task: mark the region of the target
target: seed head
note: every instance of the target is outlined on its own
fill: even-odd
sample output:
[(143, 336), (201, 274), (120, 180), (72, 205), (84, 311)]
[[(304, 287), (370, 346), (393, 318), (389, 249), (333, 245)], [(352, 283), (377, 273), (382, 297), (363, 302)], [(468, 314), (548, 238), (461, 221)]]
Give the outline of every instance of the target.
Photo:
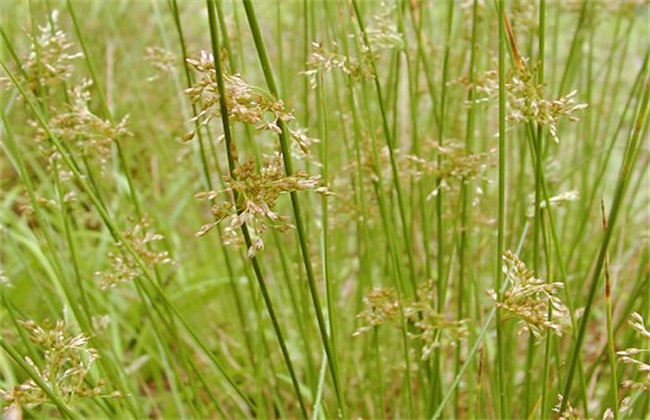
[(22, 71), (19, 75), (22, 83), (32, 92), (36, 92), (40, 89), (60, 85), (69, 80), (73, 73), (74, 68), (72, 62), (83, 55), (78, 52), (72, 52), (73, 44), (69, 39), (67, 34), (59, 28), (58, 19), (59, 14), (58, 10), (54, 10), (46, 24), (38, 27), (38, 32), (37, 36), (28, 35), (32, 42), (28, 56), (23, 60)]
[[(617, 352), (619, 362), (635, 366), (638, 373), (638, 379), (634, 380), (630, 379), (624, 380), (621, 384), (622, 387), (630, 389), (641, 389), (650, 392), (650, 347), (646, 348), (629, 348), (623, 351)], [(645, 324), (643, 317), (639, 313), (635, 312), (631, 314), (628, 324), (635, 332), (643, 338), (647, 344), (650, 340), (650, 329)]]
[[(570, 321), (568, 309), (555, 294), (564, 284), (560, 282), (546, 283), (543, 279), (536, 277), (533, 271), (527, 268), (525, 264), (511, 251), (506, 251), (503, 256), (503, 271), (509, 284), (503, 296), (503, 301), (499, 303), (496, 292), (492, 289), (488, 289), (488, 295), (504, 313), (504, 319), (518, 318), (521, 324), (520, 333), (527, 330), (531, 332), (536, 338), (541, 338), (543, 330), (548, 329), (560, 336), (570, 325)], [(552, 317), (548, 318), (549, 307), (552, 307)]]
[[(174, 265), (177, 263), (170, 258), (168, 251), (156, 251), (152, 250), (152, 243), (164, 239), (162, 235), (153, 233), (149, 231), (150, 223), (147, 219), (143, 219), (138, 223), (134, 225), (132, 229), (123, 232), (123, 236), (136, 253), (141, 261), (146, 265), (150, 267), (157, 265)], [(108, 254), (111, 266), (108, 271), (94, 273), (99, 278), (101, 288), (105, 289), (114, 287), (120, 284), (130, 282), (142, 274), (141, 269), (134, 256), (128, 251), (123, 243), (117, 243), (116, 246), (119, 252)]]
[(395, 291), (393, 288), (382, 287), (373, 289), (364, 297), (363, 302), (365, 307), (363, 311), (358, 314), (357, 317), (367, 324), (354, 331), (353, 336), (357, 336), (386, 323), (393, 323), (397, 321), (400, 313), (400, 304)]
[[(94, 387), (89, 377), (90, 370), (100, 355), (94, 348), (89, 347), (90, 336), (83, 334), (76, 334), (72, 332), (70, 327), (60, 320), (53, 323), (46, 321), (41, 325), (31, 320), (18, 322), (27, 331), (29, 339), (33, 344), (38, 352), (41, 360), (37, 362), (26, 356), (25, 361), (30, 367), (45, 383), (51, 392), (57, 394), (68, 406), (73, 406), (81, 399), (99, 396), (117, 396), (117, 394), (105, 394), (101, 380)], [(34, 380), (30, 379), (9, 389), (0, 389), (0, 394), (7, 404), (7, 411), (18, 411), (22, 408), (30, 409), (51, 401), (45, 392), (38, 386)]]
[(264, 248), (263, 235), (268, 228), (283, 232), (294, 227), (287, 216), (277, 213), (275, 207), (280, 196), (295, 191), (314, 190), (322, 194), (328, 194), (328, 190), (321, 186), (320, 176), (310, 176), (302, 170), (297, 170), (292, 176), (286, 176), (281, 152), (276, 152), (272, 157), (264, 162), (258, 171), (255, 161), (251, 160), (235, 168), (232, 176), (227, 175), (223, 177), (225, 188), (218, 191), (200, 192), (194, 196), (201, 199), (214, 200), (222, 194), (230, 194), (230, 200), (213, 204), (212, 211), (215, 220), (201, 227), (195, 236), (202, 236), (223, 221), (227, 221), (226, 234), (230, 238), (229, 243), (237, 246), (243, 242), (236, 240), (238, 232), (242, 225), (246, 224), (253, 237), (253, 245), (249, 247), (248, 252), (249, 257), (255, 256), (257, 252)]

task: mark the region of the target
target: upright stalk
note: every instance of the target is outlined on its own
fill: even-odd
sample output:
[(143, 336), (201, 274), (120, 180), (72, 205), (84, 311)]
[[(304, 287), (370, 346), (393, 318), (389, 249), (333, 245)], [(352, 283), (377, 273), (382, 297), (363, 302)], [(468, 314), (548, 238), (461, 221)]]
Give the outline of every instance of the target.
[[(328, 335), (327, 326), (324, 316), (309, 252), (308, 241), (297, 193), (293, 190), (290, 194), (298, 239), (311, 296), (322, 340), (329, 363), (330, 371), (333, 381), (339, 409), (339, 415), (345, 418), (346, 414), (344, 399), (341, 387), (339, 370), (333, 342)], [(248, 0), (243, 0), (248, 21), (265, 78), (271, 94), (277, 98), (280, 96), (266, 48), (252, 2)], [(281, 130), (279, 138), (286, 175), (290, 175), (294, 173), (287, 133), (288, 129), (282, 120), (278, 120), (277, 123)]]
[[(506, 122), (505, 59), (506, 49), (505, 26), (505, 0), (499, 0), (498, 7), (499, 18), (498, 35), (498, 52), (499, 104), (499, 139), (498, 154), (498, 226), (496, 254), (495, 285), (498, 301), (503, 302), (503, 292), (502, 288), (503, 274), (501, 269), (504, 246), (505, 220), (505, 192), (506, 158), (505, 151), (506, 141)], [(501, 316), (501, 310), (497, 308), (496, 320), (497, 342), (496, 352), (497, 384), (500, 405), (499, 418), (509, 418), (506, 390), (504, 331)]]
[[(223, 75), (215, 10), (216, 6), (215, 0), (207, 0), (207, 5), (211, 39), (219, 96), (219, 103), (227, 155), (229, 174), (231, 178), (236, 179), (235, 170), (237, 166), (233, 153), (234, 149), (227, 108)], [(282, 354), (290, 374), (291, 380), (301, 412), (304, 418), (308, 418), (308, 413), (302, 397), (300, 387), (280, 325), (265, 282), (257, 256), (253, 255), (251, 259), (251, 263), (259, 287), (281, 349)], [(253, 244), (247, 225), (243, 223), (241, 227), (247, 249), (251, 248)], [(233, 189), (234, 202), (238, 202), (238, 193)], [(236, 209), (240, 215), (242, 210)]]
[(578, 364), (582, 346), (586, 335), (587, 325), (605, 261), (608, 247), (613, 235), (613, 231), (619, 215), (630, 179), (631, 174), (637, 160), (638, 153), (643, 143), (641, 135), (648, 121), (648, 114), (650, 95), (650, 81), (646, 73), (642, 79), (643, 81), (641, 88), (643, 93), (642, 99), (639, 105), (634, 123), (626, 147), (617, 183), (613, 201), (609, 214), (608, 224), (596, 258), (596, 263), (592, 275), (583, 315), (581, 319), (579, 332), (572, 353), (566, 379), (560, 413), (565, 411), (570, 395), (572, 384)]

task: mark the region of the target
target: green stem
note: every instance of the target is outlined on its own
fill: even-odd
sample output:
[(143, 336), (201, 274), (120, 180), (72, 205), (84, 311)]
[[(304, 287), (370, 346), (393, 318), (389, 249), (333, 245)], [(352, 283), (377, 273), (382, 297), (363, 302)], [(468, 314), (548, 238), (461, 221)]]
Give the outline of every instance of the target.
[[(293, 190), (290, 194), (298, 238), (304, 266), (321, 337), (329, 362), (330, 372), (333, 380), (340, 416), (346, 417), (345, 403), (341, 385), (339, 369), (333, 341), (329, 338), (326, 324), (311, 261), (305, 226), (297, 193)], [(248, 0), (243, 0), (246, 14), (265, 78), (270, 91), (274, 97), (279, 98), (279, 93), (266, 48), (252, 2)], [(294, 173), (289, 144), (287, 136), (288, 129), (282, 120), (277, 120), (281, 131), (279, 138), (286, 173), (289, 177)]]
[[(236, 179), (235, 170), (237, 166), (233, 152), (234, 145), (230, 128), (223, 75), (215, 10), (215, 0), (207, 0), (208, 15), (214, 63), (218, 88), (220, 112), (226, 147), (229, 172), (231, 178)], [(302, 395), (300, 387), (280, 325), (265, 282), (257, 256), (252, 256), (251, 262), (258, 284), (281, 349), (285, 363), (288, 369), (294, 389), (303, 417), (308, 419), (308, 413)], [(253, 245), (246, 222), (241, 227), (247, 248), (250, 249)], [(234, 202), (238, 202), (238, 193), (233, 190)], [(241, 209), (236, 209), (240, 215)]]
[[(506, 46), (505, 29), (505, 0), (499, 0), (498, 7), (499, 16), (498, 49), (499, 97), (499, 125), (498, 168), (498, 226), (496, 254), (495, 286), (498, 301), (503, 302), (502, 283), (503, 279), (502, 266), (502, 257), (504, 249), (505, 219), (505, 204), (506, 148), (506, 103), (505, 78), (506, 74), (505, 65)], [(501, 317), (501, 311), (497, 309), (496, 323), (497, 339), (496, 357), (497, 379), (500, 406), (499, 417), (504, 418), (509, 418), (509, 412), (507, 404), (507, 392), (504, 338), (505, 333)]]
[[(615, 349), (614, 334), (612, 316), (611, 287), (611, 283), (609, 267), (609, 255), (606, 253), (604, 266), (605, 284), (605, 300), (607, 340), (607, 347), (610, 370), (611, 391), (613, 394), (614, 403), (613, 414), (615, 420), (619, 418), (618, 384), (617, 365), (617, 357)], [(607, 226), (607, 220), (605, 210), (604, 201), (601, 199), (601, 208), (603, 227), (605, 230)]]
[[(410, 275), (410, 284), (413, 294), (417, 287), (415, 276), (415, 265), (412, 251), (408, 248), (412, 243), (408, 226), (402, 188), (400, 180), (400, 174), (397, 165), (397, 159), (394, 140), (389, 125), (388, 118), (385, 107), (385, 102), (378, 76), (375, 60), (371, 60), (372, 70), (374, 75), (373, 79), (381, 115), (383, 132), (389, 152), (393, 184), (397, 197), (399, 214), (401, 223), (403, 238), (403, 242), (407, 248), (406, 251)], [(362, 34), (365, 46), (368, 48), (368, 54), (372, 55), (372, 48), (363, 21), (362, 15), (357, 0), (352, 0), (356, 17), (357, 23)]]
[(626, 147), (625, 152), (614, 195), (614, 199), (610, 211), (610, 217), (597, 257), (591, 280), (578, 335), (572, 354), (563, 394), (564, 397), (560, 409), (560, 413), (564, 412), (570, 397), (570, 391), (586, 333), (591, 310), (596, 293), (607, 254), (607, 249), (612, 236), (629, 182), (629, 178), (635, 165), (637, 156), (643, 142), (641, 136), (647, 122), (650, 96), (650, 81), (646, 76), (642, 86), (643, 96)]

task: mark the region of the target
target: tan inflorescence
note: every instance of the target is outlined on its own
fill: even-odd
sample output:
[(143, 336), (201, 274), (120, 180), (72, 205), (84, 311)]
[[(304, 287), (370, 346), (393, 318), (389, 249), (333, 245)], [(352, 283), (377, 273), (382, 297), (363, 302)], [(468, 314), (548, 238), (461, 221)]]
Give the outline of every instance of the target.
[[(27, 331), (29, 339), (37, 350), (43, 360), (37, 361), (25, 356), (25, 361), (33, 371), (47, 386), (49, 390), (71, 408), (81, 399), (98, 396), (109, 397), (121, 396), (118, 392), (106, 393), (101, 380), (93, 385), (89, 375), (90, 370), (100, 355), (96, 349), (89, 347), (90, 336), (83, 334), (75, 334), (65, 322), (60, 320), (54, 323), (47, 321), (40, 325), (33, 321), (17, 321)], [(7, 404), (7, 412), (20, 412), (21, 408), (30, 409), (51, 402), (50, 398), (44, 391), (33, 379), (29, 379), (7, 390), (0, 390), (0, 394)]]
[[(535, 122), (540, 126), (547, 128), (555, 142), (559, 142), (558, 126), (560, 119), (565, 118), (571, 121), (577, 121), (580, 119), (574, 114), (588, 106), (584, 103), (578, 103), (576, 99), (577, 91), (575, 90), (557, 99), (546, 99), (545, 85), (538, 83), (537, 77), (538, 67), (530, 64), (526, 58), (521, 57), (516, 67), (508, 73), (505, 86), (508, 109), (507, 119), (514, 125), (530, 122)], [(486, 95), (476, 102), (499, 98), (498, 71), (492, 70), (479, 77), (480, 81), (476, 87), (478, 93)]]
[[(509, 285), (503, 294), (503, 300), (499, 301), (497, 294), (492, 288), (487, 290), (488, 295), (502, 311), (502, 316), (506, 319), (514, 318), (519, 319), (521, 327), (519, 332), (530, 331), (536, 338), (541, 338), (544, 330), (549, 330), (558, 335), (562, 335), (570, 326), (570, 317), (569, 310), (556, 295), (557, 291), (564, 286), (562, 282), (555, 282), (549, 283), (540, 278), (521, 261), (517, 255), (510, 251), (506, 251), (503, 255), (503, 263), (502, 270)], [(548, 309), (552, 309), (550, 319)]]
[[(261, 162), (251, 159), (239, 164), (239, 153), (235, 144), (231, 142), (229, 151), (233, 162), (232, 172), (222, 177), (224, 189), (198, 192), (195, 197), (211, 201), (213, 221), (202, 226), (195, 236), (203, 236), (220, 223), (227, 221), (224, 231), (226, 244), (239, 247), (245, 242), (239, 230), (245, 225), (252, 242), (246, 251), (251, 259), (264, 247), (264, 233), (270, 228), (283, 232), (293, 227), (288, 217), (277, 212), (276, 206), (279, 196), (289, 193), (307, 190), (313, 190), (319, 194), (330, 195), (330, 191), (321, 184), (320, 176), (311, 176), (301, 169), (287, 175), (282, 153), (277, 151)], [(226, 72), (223, 76), (225, 88), (225, 102), (230, 124), (240, 123), (253, 126), (258, 130), (280, 134), (284, 131), (305, 156), (310, 157), (310, 145), (317, 140), (307, 137), (305, 129), (292, 129), (287, 125), (294, 119), (293, 112), (288, 110), (282, 101), (276, 98), (264, 89), (249, 84), (239, 75)], [(184, 91), (199, 111), (193, 119), (197, 127), (184, 136), (185, 141), (191, 140), (201, 128), (221, 114), (220, 103), (213, 55), (203, 51), (198, 59), (191, 58), (186, 61), (200, 74), (199, 81)], [(215, 201), (221, 195), (226, 195), (225, 201)]]
[[(123, 232), (124, 239), (135, 252), (140, 260), (145, 266), (150, 267), (157, 265), (172, 265), (176, 262), (170, 258), (168, 251), (156, 251), (152, 249), (152, 243), (164, 239), (163, 235), (153, 233), (149, 230), (150, 226), (150, 222), (145, 219), (134, 225), (132, 229)], [(131, 282), (142, 274), (142, 269), (133, 254), (128, 251), (124, 243), (117, 243), (116, 246), (120, 251), (116, 253), (111, 252), (108, 255), (111, 265), (109, 270), (94, 273), (99, 278), (101, 289), (111, 288), (121, 284)]]
[(310, 176), (303, 171), (297, 171), (291, 176), (285, 176), (282, 154), (278, 152), (264, 162), (260, 170), (256, 169), (255, 161), (250, 161), (235, 168), (233, 172), (234, 177), (224, 175), (223, 180), (226, 188), (216, 191), (203, 192), (196, 194), (197, 198), (212, 200), (223, 194), (229, 194), (232, 199), (227, 201), (218, 202), (212, 206), (212, 211), (215, 221), (203, 226), (196, 235), (202, 236), (226, 219), (227, 221), (226, 233), (234, 245), (242, 242), (237, 240), (239, 228), (245, 223), (253, 235), (253, 244), (248, 250), (249, 257), (253, 257), (264, 246), (263, 234), (270, 228), (283, 232), (293, 227), (287, 216), (277, 213), (275, 209), (277, 201), (280, 196), (291, 192), (311, 189), (322, 194), (328, 194), (328, 190), (321, 186), (320, 176)]

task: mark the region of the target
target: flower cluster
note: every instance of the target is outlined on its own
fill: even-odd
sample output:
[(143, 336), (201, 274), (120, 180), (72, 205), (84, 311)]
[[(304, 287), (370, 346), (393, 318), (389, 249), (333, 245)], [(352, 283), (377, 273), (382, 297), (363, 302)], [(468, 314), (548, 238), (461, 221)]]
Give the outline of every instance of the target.
[(25, 86), (33, 92), (45, 87), (60, 85), (71, 77), (73, 70), (72, 61), (84, 55), (71, 51), (73, 44), (68, 37), (58, 26), (58, 11), (54, 10), (46, 25), (38, 27), (38, 34), (34, 36), (29, 35), (32, 41), (29, 54), (23, 63), (20, 75)]
[[(545, 99), (544, 85), (537, 83), (537, 67), (529, 65), (527, 59), (522, 57), (515, 69), (509, 72), (508, 79), (505, 86), (509, 111), (507, 118), (516, 125), (524, 122), (533, 121), (539, 125), (547, 128), (555, 142), (559, 142), (558, 131), (558, 123), (561, 118), (566, 118), (572, 121), (578, 121), (578, 117), (573, 114), (578, 111), (587, 107), (587, 104), (577, 102), (575, 98), (578, 91), (574, 90), (555, 100)], [(498, 72), (490, 71), (483, 76), (481, 81), (477, 86), (477, 91), (486, 94), (486, 98), (480, 98), (478, 102), (488, 99), (494, 99), (498, 97)]]
[(372, 17), (372, 22), (366, 30), (369, 42), (373, 52), (383, 50), (401, 49), (404, 45), (403, 35), (399, 31), (397, 26), (391, 18), (395, 11), (396, 6), (387, 4), (381, 1), (378, 7), (380, 12)]
[(560, 393), (558, 396), (558, 401), (554, 407), (553, 407), (552, 411), (558, 414), (558, 418), (562, 420), (578, 420), (582, 419), (582, 417), (577, 409), (572, 406), (570, 402), (568, 402), (564, 411), (560, 413), (561, 406), (564, 398)]
[[(342, 170), (337, 172), (332, 183), (332, 188), (337, 194), (330, 202), (332, 214), (337, 216), (333, 218), (333, 223), (343, 225), (355, 221), (371, 226), (378, 220), (380, 215), (376, 189), (387, 195), (391, 195), (393, 191), (392, 170), (388, 146), (382, 147), (375, 155), (371, 141), (367, 136), (363, 136), (360, 149), (361, 153), (359, 159), (351, 159), (343, 165)], [(399, 175), (407, 178), (416, 175), (413, 162), (408, 155), (402, 154), (398, 148), (394, 150)], [(364, 197), (365, 205), (361, 203), (357, 196), (361, 189)], [(361, 174), (358, 180), (356, 174)]]
[[(572, 190), (550, 197), (548, 201), (544, 200), (539, 203), (539, 207), (540, 209), (556, 207), (560, 206), (568, 202), (572, 202), (577, 200), (579, 196), (578, 190)], [(526, 214), (528, 218), (533, 218), (535, 210), (536, 205), (534, 201), (534, 194), (532, 200), (531, 198), (532, 203), (529, 207)]]
[(400, 303), (393, 288), (374, 288), (364, 297), (363, 302), (366, 308), (356, 316), (367, 324), (354, 331), (353, 336), (358, 336), (374, 328), (387, 323), (396, 323), (400, 314)]
[(412, 162), (413, 167), (412, 172), (418, 177), (425, 175), (433, 175), (442, 179), (440, 186), (429, 194), (429, 199), (437, 195), (439, 189), (450, 189), (452, 180), (462, 183), (467, 183), (473, 180), (479, 180), (483, 179), (489, 182), (484, 176), (487, 171), (493, 164), (493, 150), (482, 153), (472, 153), (467, 150), (464, 144), (457, 141), (447, 142), (444, 146), (436, 143), (433, 146), (440, 158), (435, 161), (429, 161), (420, 157), (408, 154), (407, 159)]
[(400, 49), (404, 44), (403, 36), (398, 30), (396, 25), (391, 21), (390, 17), (393, 13), (395, 7), (390, 7), (382, 2), (379, 7), (383, 11), (373, 17), (373, 22), (366, 31), (370, 48), (365, 45), (361, 47), (361, 54), (357, 57), (341, 52), (339, 45), (335, 41), (328, 49), (320, 42), (312, 42), (313, 49), (306, 64), (306, 69), (303, 73), (309, 80), (312, 88), (316, 88), (321, 76), (335, 69), (338, 69), (355, 80), (373, 79), (375, 75), (372, 67), (373, 61), (377, 59), (377, 53), (383, 50)]
[[(520, 333), (526, 330), (530, 331), (535, 337), (540, 338), (544, 330), (548, 329), (560, 336), (570, 325), (570, 318), (568, 309), (555, 294), (557, 290), (563, 287), (563, 283), (559, 282), (549, 283), (538, 277), (511, 251), (506, 251), (503, 256), (503, 265), (502, 269), (508, 282), (508, 286), (503, 296), (503, 301), (499, 302), (495, 291), (491, 288), (487, 291), (489, 296), (504, 313), (504, 319), (519, 318), (521, 325)], [(549, 308), (553, 308), (551, 318), (548, 317)]]
[(359, 58), (341, 53), (339, 45), (335, 42), (328, 48), (324, 47), (321, 42), (312, 42), (313, 49), (306, 64), (307, 71), (301, 72), (309, 79), (311, 87), (314, 89), (318, 86), (318, 80), (324, 74), (336, 69), (351, 77), (356, 80), (372, 79), (374, 75), (371, 62), (372, 58), (368, 53), (362, 54)]
[(232, 240), (239, 237), (237, 231), (243, 224), (247, 226), (253, 237), (253, 243), (248, 250), (248, 255), (252, 258), (264, 246), (263, 235), (269, 227), (282, 232), (293, 227), (287, 216), (279, 214), (275, 211), (277, 201), (280, 196), (287, 193), (312, 189), (321, 194), (331, 194), (326, 188), (319, 186), (321, 182), (320, 176), (311, 176), (300, 170), (289, 176), (285, 174), (282, 153), (276, 152), (272, 157), (264, 162), (260, 170), (256, 170), (256, 162), (252, 160), (235, 168), (232, 176), (223, 176), (225, 188), (217, 191), (202, 192), (195, 195), (197, 198), (214, 200), (220, 195), (226, 193), (231, 195), (231, 200), (214, 204), (212, 210), (215, 221), (203, 226), (196, 235), (201, 237), (224, 220), (229, 220), (226, 232), (233, 244), (238, 244), (242, 241)]
[(404, 312), (407, 319), (414, 324), (416, 332), (409, 334), (413, 338), (422, 341), (423, 345), (421, 349), (421, 359), (426, 360), (436, 348), (455, 345), (456, 341), (468, 336), (467, 324), (467, 320), (455, 320), (449, 319), (432, 306), (435, 299), (435, 290), (433, 286), (433, 282), (429, 281), (424, 283), (418, 287), (417, 294), (417, 298), (405, 307)]
[[(116, 123), (102, 119), (90, 110), (89, 105), (91, 98), (89, 91), (91, 81), (86, 81), (68, 91), (70, 102), (60, 111), (53, 110), (48, 126), (51, 133), (67, 145), (73, 148), (86, 158), (98, 160), (103, 170), (112, 152), (112, 145), (119, 140), (134, 135), (126, 128), (128, 116)], [(50, 161), (57, 161), (61, 158), (59, 152), (52, 148), (47, 148), (46, 152), (49, 156)], [(36, 130), (36, 140), (42, 143), (47, 139), (47, 133), (39, 126)]]
[[(639, 348), (629, 348), (625, 350), (617, 352), (620, 362), (626, 364), (630, 364), (635, 366), (640, 375), (640, 380), (624, 380), (621, 385), (625, 388), (632, 389), (641, 389), (650, 392), (650, 361), (648, 357), (650, 354), (650, 348), (641, 349)], [(628, 321), (628, 325), (647, 341), (646, 343), (650, 342), (650, 329), (646, 326), (643, 318), (640, 314), (635, 312), (630, 317)]]
[[(155, 265), (168, 265), (175, 264), (175, 261), (170, 258), (167, 251), (156, 252), (151, 249), (151, 244), (164, 238), (162, 234), (155, 234), (149, 231), (150, 223), (147, 219), (143, 219), (130, 230), (123, 232), (124, 240), (128, 242), (143, 263), (148, 266), (152, 267)], [(102, 289), (111, 288), (123, 283), (130, 282), (142, 274), (139, 266), (134, 256), (125, 249), (124, 243), (117, 243), (116, 246), (120, 249), (120, 253), (109, 253), (108, 256), (111, 263), (111, 267), (109, 271), (94, 273), (100, 280), (100, 285)]]
[(160, 47), (155, 46), (146, 48), (145, 58), (154, 68), (156, 70), (157, 74), (147, 78), (147, 81), (155, 81), (163, 75), (170, 73), (173, 71), (179, 60), (175, 53)]
[(425, 282), (417, 289), (417, 297), (405, 303), (399, 301), (394, 288), (375, 288), (366, 295), (363, 300), (365, 307), (356, 317), (364, 321), (364, 325), (355, 331), (353, 336), (357, 336), (384, 324), (391, 323), (398, 326), (401, 315), (413, 325), (414, 332), (409, 332), (409, 336), (413, 339), (422, 341), (421, 353), (421, 359), (426, 360), (435, 349), (448, 345), (454, 345), (455, 341), (467, 336), (466, 320), (449, 320), (445, 315), (438, 312), (432, 305), (434, 301), (434, 288), (432, 282)]
[[(283, 102), (261, 88), (250, 85), (240, 76), (236, 74), (232, 75), (224, 71), (225, 98), (229, 121), (252, 124), (259, 130), (268, 130), (278, 133), (282, 132), (276, 121), (280, 120), (286, 123), (294, 119), (292, 112), (286, 109)], [(201, 78), (191, 87), (184, 91), (190, 98), (190, 102), (197, 105), (199, 112), (192, 120), (198, 122), (196, 129), (189, 132), (184, 136), (183, 141), (189, 141), (194, 137), (198, 129), (220, 115), (219, 94), (216, 79), (216, 74), (213, 55), (203, 50), (198, 59), (188, 58), (186, 62), (201, 74)]]
[[(99, 395), (117, 397), (120, 393), (105, 394), (101, 381), (94, 386), (90, 385), (89, 371), (99, 357), (97, 350), (88, 346), (90, 338), (87, 334), (73, 334), (68, 326), (61, 320), (53, 324), (46, 321), (42, 326), (33, 321), (19, 321), (20, 325), (28, 332), (30, 340), (41, 353), (42, 361), (37, 362), (26, 356), (25, 361), (47, 386), (56, 395), (69, 406), (73, 406), (78, 400)], [(0, 390), (0, 394), (7, 403), (7, 410), (16, 413), (22, 408), (30, 409), (51, 401), (49, 397), (36, 383), (32, 378), (8, 390)]]
[(543, 98), (543, 85), (536, 83), (536, 71), (531, 71), (528, 66), (525, 64), (519, 68), (518, 74), (512, 77), (510, 83), (506, 84), (506, 89), (508, 93), (508, 101), (511, 108), (509, 119), (516, 123), (526, 122), (531, 120), (536, 121), (539, 125), (547, 127), (555, 142), (559, 142), (557, 131), (558, 118), (564, 117), (572, 121), (578, 120), (574, 113), (588, 106), (583, 103), (577, 103), (575, 99), (577, 91), (575, 90), (555, 100), (548, 100)]

